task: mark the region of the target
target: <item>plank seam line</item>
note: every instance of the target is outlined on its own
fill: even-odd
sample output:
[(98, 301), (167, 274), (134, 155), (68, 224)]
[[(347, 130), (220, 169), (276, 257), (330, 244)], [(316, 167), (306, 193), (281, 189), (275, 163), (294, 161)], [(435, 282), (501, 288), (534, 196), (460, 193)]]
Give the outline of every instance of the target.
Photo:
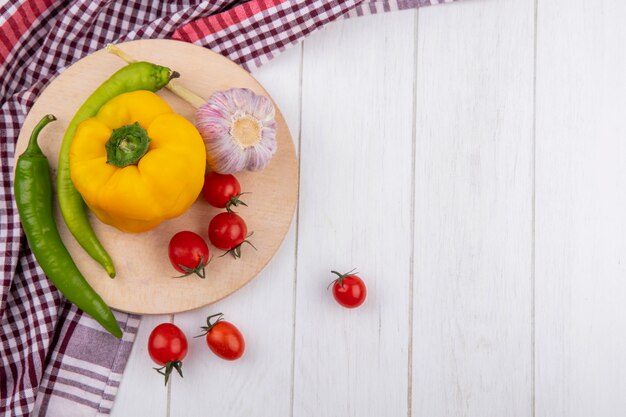
[[(166, 417), (170, 417), (171, 411), (171, 396), (172, 382), (174, 381), (170, 381), (170, 383), (167, 387), (166, 404)], [(174, 324), (175, 315), (170, 313), (169, 318), (169, 322), (173, 324)]]
[[(299, 234), (300, 208), (299, 193), (298, 191), (298, 202), (296, 210), (296, 215), (294, 255), (294, 273), (292, 303), (292, 356), (291, 360), (290, 403), (290, 416), (293, 417), (294, 413), (295, 381), (295, 351), (296, 329), (296, 313), (297, 291), (298, 266)], [(302, 41), (300, 48), (299, 107), (298, 146), (298, 181), (301, 182), (301, 165), (302, 121), (303, 85), (304, 41)], [(299, 185), (298, 190), (301, 190)]]
[(531, 170), (532, 182), (531, 237), (531, 323), (531, 416), (536, 417), (536, 313), (536, 298), (535, 300), (536, 280), (536, 128), (537, 106), (537, 56), (538, 34), (538, 6), (539, 0), (534, 0), (534, 19), (533, 68), (532, 101), (532, 157)]
[(407, 370), (408, 374), (407, 395), (407, 413), (408, 417), (412, 417), (412, 386), (413, 364), (413, 313), (414, 295), (415, 245), (415, 203), (416, 193), (415, 189), (416, 183), (416, 171), (415, 160), (416, 150), (417, 94), (418, 58), (418, 39), (419, 9), (416, 8), (413, 25), (413, 40), (414, 44), (413, 53), (413, 79), (412, 98), (413, 102), (412, 109), (412, 143), (411, 170), (412, 174), (411, 181), (411, 201), (410, 224), (411, 235), (409, 269), (409, 302), (408, 321), (409, 325), (408, 334), (408, 357)]

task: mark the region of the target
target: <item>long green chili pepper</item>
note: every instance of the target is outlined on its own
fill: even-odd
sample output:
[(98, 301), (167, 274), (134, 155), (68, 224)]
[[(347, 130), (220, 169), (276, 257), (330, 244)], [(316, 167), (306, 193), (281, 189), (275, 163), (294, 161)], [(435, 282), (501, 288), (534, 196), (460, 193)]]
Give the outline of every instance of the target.
[(121, 338), (122, 332), (112, 312), (103, 300), (92, 288), (81, 274), (61, 239), (53, 216), (52, 195), (52, 182), (49, 171), (48, 161), (38, 145), (37, 141), (39, 133), (45, 125), (57, 119), (52, 115), (47, 115), (35, 126), (26, 150), (18, 159), (15, 174), (14, 189), (17, 207), (27, 239), (34, 255), (47, 277), (66, 298), (92, 317), (114, 336)]
[(128, 65), (119, 70), (94, 91), (79, 109), (69, 124), (63, 138), (58, 161), (57, 186), (57, 193), (61, 212), (69, 230), (75, 238), (90, 256), (103, 266), (111, 278), (115, 276), (115, 270), (112, 260), (99, 241), (89, 222), (85, 205), (80, 195), (72, 183), (70, 175), (69, 157), (70, 147), (78, 125), (83, 121), (96, 115), (98, 111), (106, 102), (123, 93), (139, 90), (145, 90), (156, 91), (164, 87), (171, 79), (179, 76), (178, 72), (172, 71), (168, 68), (145, 62), (137, 62)]

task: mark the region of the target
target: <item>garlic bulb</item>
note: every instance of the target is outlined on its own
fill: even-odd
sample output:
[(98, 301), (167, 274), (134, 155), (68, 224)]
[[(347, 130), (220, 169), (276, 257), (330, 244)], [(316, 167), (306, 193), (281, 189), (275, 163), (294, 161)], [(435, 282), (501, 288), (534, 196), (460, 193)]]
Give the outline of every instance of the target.
[(234, 88), (214, 93), (207, 102), (198, 108), (196, 114), (196, 125), (204, 140), (207, 151), (207, 161), (211, 170), (224, 174), (231, 174), (245, 170), (256, 171), (264, 169), (269, 163), (277, 148), (275, 112), (274, 106), (269, 98), (258, 95), (246, 88)]

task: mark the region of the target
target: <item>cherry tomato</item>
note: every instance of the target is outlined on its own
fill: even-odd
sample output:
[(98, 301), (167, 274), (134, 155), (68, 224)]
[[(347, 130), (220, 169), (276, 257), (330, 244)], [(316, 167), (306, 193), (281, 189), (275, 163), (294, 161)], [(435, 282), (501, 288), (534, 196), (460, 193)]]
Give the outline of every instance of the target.
[(150, 356), (154, 362), (162, 366), (159, 368), (153, 368), (159, 373), (165, 376), (165, 383), (166, 385), (174, 368), (182, 378), (182, 361), (186, 356), (188, 348), (187, 340), (183, 332), (175, 325), (171, 323), (162, 323), (154, 328), (149, 337), (148, 344), (148, 351)]
[(339, 277), (331, 283), (334, 298), (339, 304), (347, 308), (355, 308), (360, 306), (365, 301), (367, 293), (366, 286), (361, 278), (351, 272), (341, 274), (335, 271), (330, 271)]
[(186, 276), (194, 273), (201, 278), (205, 278), (205, 268), (209, 261), (209, 249), (203, 238), (199, 235), (190, 231), (182, 231), (175, 234), (171, 239), (169, 243), (168, 250), (169, 259), (176, 270), (182, 273)]
[[(201, 327), (205, 332), (197, 337), (206, 335), (206, 342), (211, 351), (219, 357), (226, 360), (235, 360), (241, 358), (245, 350), (245, 341), (240, 331), (231, 323), (223, 320), (223, 314), (219, 313), (214, 315), (207, 317), (207, 326)], [(217, 318), (213, 323), (212, 318)]]
[(240, 184), (236, 177), (230, 174), (220, 174), (216, 172), (209, 172), (205, 177), (202, 193), (206, 201), (211, 205), (218, 208), (225, 208), (231, 213), (231, 206), (237, 206), (241, 205), (248, 206), (238, 198), (242, 195)]
[(241, 257), (241, 244), (247, 243), (254, 247), (250, 242), (246, 240), (247, 234), (247, 226), (245, 222), (240, 216), (235, 213), (227, 212), (216, 215), (211, 221), (208, 228), (208, 233), (209, 239), (214, 246), (231, 253), (236, 258)]

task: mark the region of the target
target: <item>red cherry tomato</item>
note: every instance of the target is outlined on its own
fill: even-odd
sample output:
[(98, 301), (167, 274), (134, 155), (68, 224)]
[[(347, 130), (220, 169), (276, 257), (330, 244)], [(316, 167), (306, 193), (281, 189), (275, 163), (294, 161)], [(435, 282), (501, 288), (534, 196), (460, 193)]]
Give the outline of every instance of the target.
[(194, 273), (200, 277), (205, 279), (205, 267), (209, 261), (209, 249), (203, 238), (199, 235), (190, 231), (182, 231), (175, 234), (169, 242), (168, 251), (169, 258), (174, 268), (186, 276)]
[(344, 274), (341, 274), (335, 271), (330, 271), (339, 277), (331, 283), (334, 298), (339, 304), (347, 308), (355, 308), (360, 306), (365, 301), (367, 293), (366, 287), (361, 278), (356, 275), (352, 274), (352, 271)]
[[(223, 313), (218, 314), (207, 317), (207, 326), (201, 328), (206, 332), (199, 336), (206, 335), (206, 342), (211, 351), (221, 358), (227, 360), (235, 360), (241, 358), (245, 350), (245, 341), (240, 331), (231, 323), (223, 320)], [(215, 322), (211, 322), (213, 318), (217, 318)]]
[(240, 184), (236, 177), (230, 174), (220, 174), (216, 172), (209, 172), (205, 177), (202, 193), (206, 201), (211, 205), (218, 208), (226, 208), (229, 212), (231, 211), (230, 207), (242, 205), (246, 206), (246, 204), (238, 198), (242, 195)]
[(187, 340), (183, 332), (175, 325), (171, 323), (162, 323), (154, 328), (149, 337), (148, 344), (148, 352), (153, 361), (161, 366), (161, 368), (154, 368), (158, 372), (165, 376), (165, 384), (167, 384), (172, 370), (175, 368), (182, 378), (182, 361), (186, 356), (188, 349), (188, 345)]
[(245, 222), (240, 216), (235, 213), (227, 212), (216, 215), (211, 221), (208, 228), (208, 233), (209, 239), (214, 246), (231, 253), (236, 258), (241, 257), (241, 246), (244, 242), (253, 245), (246, 240), (247, 234), (247, 226)]

